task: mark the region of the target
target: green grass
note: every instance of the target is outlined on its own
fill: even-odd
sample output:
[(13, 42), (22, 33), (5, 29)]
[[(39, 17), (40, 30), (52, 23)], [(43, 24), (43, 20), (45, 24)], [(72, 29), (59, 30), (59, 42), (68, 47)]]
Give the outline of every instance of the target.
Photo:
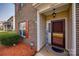
[(15, 32), (0, 32), (0, 40), (6, 37), (8, 37), (12, 36), (16, 34)]

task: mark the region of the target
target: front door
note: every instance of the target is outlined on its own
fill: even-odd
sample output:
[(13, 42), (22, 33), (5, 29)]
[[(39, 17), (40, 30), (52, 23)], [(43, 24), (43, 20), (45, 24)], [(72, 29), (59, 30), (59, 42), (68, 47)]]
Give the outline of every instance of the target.
[(60, 47), (65, 48), (65, 20), (63, 19), (59, 20), (52, 21), (52, 23), (51, 27), (52, 27), (51, 40), (52, 45)]

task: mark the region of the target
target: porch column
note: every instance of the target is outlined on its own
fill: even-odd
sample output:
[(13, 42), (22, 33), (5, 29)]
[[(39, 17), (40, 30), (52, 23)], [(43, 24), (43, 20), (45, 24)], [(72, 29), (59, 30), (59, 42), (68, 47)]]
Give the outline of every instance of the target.
[(76, 56), (76, 8), (74, 7), (76, 7), (75, 3), (73, 4), (72, 5), (72, 49), (71, 47), (72, 52), (71, 52), (73, 56)]
[(37, 51), (41, 50), (40, 49), (40, 16), (38, 10), (37, 12)]

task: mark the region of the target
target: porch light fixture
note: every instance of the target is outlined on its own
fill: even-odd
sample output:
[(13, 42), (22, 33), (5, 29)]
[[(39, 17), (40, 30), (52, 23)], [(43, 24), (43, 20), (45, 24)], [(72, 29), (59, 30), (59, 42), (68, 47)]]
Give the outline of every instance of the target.
[(56, 14), (55, 10), (57, 9), (53, 9), (53, 13), (52, 14), (54, 18), (56, 15)]

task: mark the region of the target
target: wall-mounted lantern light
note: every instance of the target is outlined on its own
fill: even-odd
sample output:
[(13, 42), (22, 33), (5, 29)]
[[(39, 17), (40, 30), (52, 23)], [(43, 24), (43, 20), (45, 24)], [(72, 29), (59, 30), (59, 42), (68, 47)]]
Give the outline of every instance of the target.
[(53, 14), (52, 12), (53, 17), (56, 17), (56, 9), (53, 9)]

